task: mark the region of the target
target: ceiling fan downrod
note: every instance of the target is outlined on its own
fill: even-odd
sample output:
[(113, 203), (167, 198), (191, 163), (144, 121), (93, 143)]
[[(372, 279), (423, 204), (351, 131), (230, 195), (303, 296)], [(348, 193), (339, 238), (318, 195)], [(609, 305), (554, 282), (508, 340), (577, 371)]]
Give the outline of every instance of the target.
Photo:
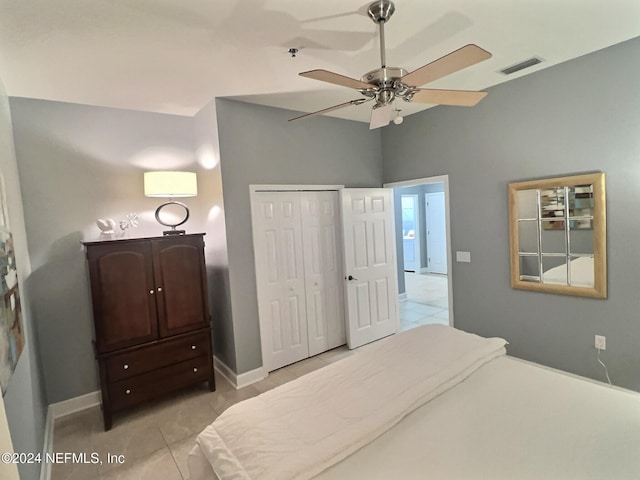
[(384, 30), (384, 25), (391, 17), (395, 11), (395, 5), (389, 0), (380, 0), (369, 5), (368, 13), (372, 20), (379, 26), (380, 46), (381, 68), (385, 68), (386, 66), (385, 39)]

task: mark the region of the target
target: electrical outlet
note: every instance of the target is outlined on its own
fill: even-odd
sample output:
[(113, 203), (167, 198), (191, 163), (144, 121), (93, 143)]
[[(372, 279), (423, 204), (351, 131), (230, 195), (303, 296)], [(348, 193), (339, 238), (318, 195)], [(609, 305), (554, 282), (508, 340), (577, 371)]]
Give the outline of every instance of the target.
[(601, 350), (606, 350), (606, 337), (604, 336), (599, 335), (595, 335), (595, 348)]

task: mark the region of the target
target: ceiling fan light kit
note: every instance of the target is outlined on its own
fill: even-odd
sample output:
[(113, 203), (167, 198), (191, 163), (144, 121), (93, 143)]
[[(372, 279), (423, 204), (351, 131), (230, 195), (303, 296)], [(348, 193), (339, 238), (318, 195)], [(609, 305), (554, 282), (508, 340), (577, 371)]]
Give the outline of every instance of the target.
[(396, 112), (396, 116), (394, 117), (393, 122), (395, 125), (399, 125), (403, 123), (404, 119), (405, 118), (400, 115), (401, 110), (397, 109), (394, 111)]
[[(300, 73), (300, 76), (354, 89), (361, 93), (364, 97), (290, 119), (292, 121), (310, 117), (353, 105), (358, 105), (370, 101), (375, 101), (372, 111), (370, 126), (371, 129), (388, 125), (394, 111), (392, 105), (399, 99), (409, 102), (416, 102), (436, 105), (475, 106), (488, 93), (472, 91), (423, 89), (418, 87), (490, 58), (490, 53), (474, 44), (467, 45), (411, 72), (399, 67), (388, 67), (386, 63), (384, 25), (391, 17), (395, 11), (395, 5), (389, 0), (380, 0), (370, 4), (368, 8), (369, 17), (379, 26), (380, 51), (381, 67), (366, 73), (358, 80), (325, 70), (318, 69)], [(402, 117), (396, 116), (394, 123), (399, 124), (395, 120)]]

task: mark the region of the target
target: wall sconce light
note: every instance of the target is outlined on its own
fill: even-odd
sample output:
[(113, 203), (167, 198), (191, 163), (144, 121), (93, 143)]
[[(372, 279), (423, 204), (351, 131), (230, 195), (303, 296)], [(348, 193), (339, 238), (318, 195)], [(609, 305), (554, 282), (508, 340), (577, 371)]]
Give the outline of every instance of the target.
[[(166, 171), (144, 172), (144, 192), (146, 197), (167, 197), (169, 200), (158, 207), (155, 212), (155, 218), (160, 224), (172, 228), (169, 230), (163, 231), (163, 235), (170, 235), (185, 234), (185, 230), (177, 230), (176, 227), (185, 223), (189, 217), (189, 209), (184, 203), (173, 200), (176, 197), (190, 197), (197, 196), (197, 180), (196, 173), (192, 172)], [(177, 221), (171, 221), (176, 219), (174, 211), (174, 206), (181, 207), (184, 211), (184, 218), (177, 214)], [(166, 207), (170, 207), (169, 208), (162, 217), (162, 210)]]

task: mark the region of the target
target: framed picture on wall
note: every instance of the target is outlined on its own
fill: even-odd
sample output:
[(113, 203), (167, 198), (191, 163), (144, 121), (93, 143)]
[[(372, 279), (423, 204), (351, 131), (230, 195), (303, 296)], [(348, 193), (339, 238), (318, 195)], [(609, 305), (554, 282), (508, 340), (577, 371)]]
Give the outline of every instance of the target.
[(14, 247), (9, 220), (4, 181), (4, 177), (0, 171), (0, 386), (4, 397), (11, 376), (17, 364), (19, 358), (24, 348), (24, 328), (23, 324)]

